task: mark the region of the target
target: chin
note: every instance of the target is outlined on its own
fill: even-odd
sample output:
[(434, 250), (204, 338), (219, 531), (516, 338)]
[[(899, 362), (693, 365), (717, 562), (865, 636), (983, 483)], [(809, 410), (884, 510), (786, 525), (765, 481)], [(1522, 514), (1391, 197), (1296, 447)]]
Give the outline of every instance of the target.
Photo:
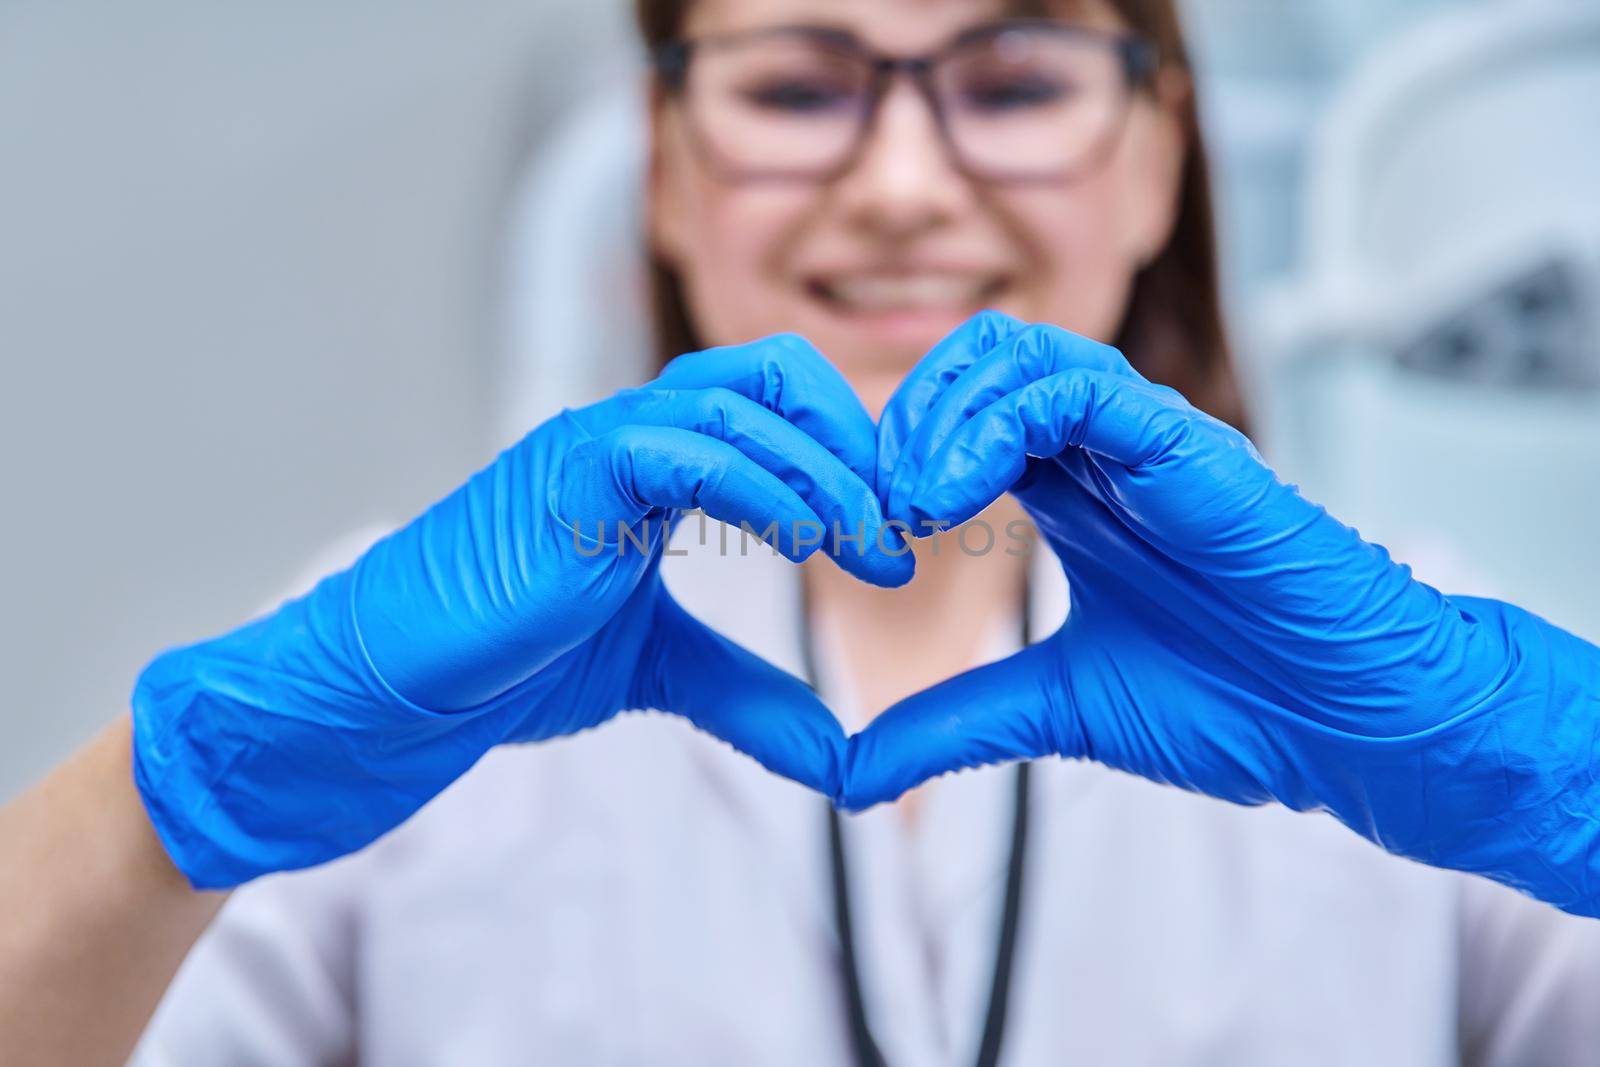
[(834, 363), (856, 392), (875, 420), (894, 391), (922, 358), (949, 330), (921, 332), (912, 337), (890, 341), (881, 339), (865, 340), (858, 337), (833, 336), (827, 339), (812, 337), (813, 342)]
[(886, 353), (879, 352), (872, 358), (846, 357), (836, 356), (824, 346), (823, 351), (829, 355), (874, 419), (878, 418), (890, 397), (913, 368), (925, 349), (912, 354), (897, 354), (893, 359)]
[(876, 316), (846, 323), (830, 322), (813, 337), (813, 341), (849, 375), (856, 368), (872, 374), (895, 373), (902, 377), (936, 344), (980, 309), (968, 311)]
[(904, 370), (873, 372), (858, 375), (846, 372), (846, 377), (859, 396), (864, 406), (874, 421), (880, 418), (890, 398), (904, 379), (909, 367)]

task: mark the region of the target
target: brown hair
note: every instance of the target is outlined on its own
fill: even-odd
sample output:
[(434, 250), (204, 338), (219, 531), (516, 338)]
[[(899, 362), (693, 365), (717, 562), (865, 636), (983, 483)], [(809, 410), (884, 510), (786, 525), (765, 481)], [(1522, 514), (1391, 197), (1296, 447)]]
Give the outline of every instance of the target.
[[(1115, 342), (1141, 374), (1176, 389), (1202, 410), (1244, 429), (1243, 404), (1229, 352), (1222, 311), (1216, 236), (1207, 154), (1200, 130), (1195, 92), (1190, 91), (1181, 107), (1188, 142), (1178, 212), (1168, 245), (1136, 276), (1125, 319)], [(680, 279), (673, 269), (652, 252), (650, 267), (656, 338), (662, 360), (704, 347), (696, 338)], [(1108, 0), (1131, 30), (1155, 44), (1163, 67), (1189, 72), (1189, 56), (1174, 0)], [(692, 0), (636, 0), (637, 23), (647, 46), (654, 48), (677, 38)], [(1010, 6), (1021, 14), (1043, 14), (1052, 5), (1046, 0), (1018, 0)]]

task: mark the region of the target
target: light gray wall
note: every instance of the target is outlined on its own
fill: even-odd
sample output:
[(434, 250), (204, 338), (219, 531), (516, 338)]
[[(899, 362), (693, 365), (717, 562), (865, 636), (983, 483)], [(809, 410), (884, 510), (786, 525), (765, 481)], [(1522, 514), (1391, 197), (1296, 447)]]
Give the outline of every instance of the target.
[(0, 800), (18, 790), (123, 708), (138, 667), (162, 646), (215, 632), (265, 604), (330, 540), (368, 522), (404, 519), (488, 457), (493, 441), (489, 387), (497, 230), (510, 177), (543, 123), (619, 49), (627, 28), (622, 0), (363, 0), (245, 5), (182, 0), (0, 0), (0, 568)]

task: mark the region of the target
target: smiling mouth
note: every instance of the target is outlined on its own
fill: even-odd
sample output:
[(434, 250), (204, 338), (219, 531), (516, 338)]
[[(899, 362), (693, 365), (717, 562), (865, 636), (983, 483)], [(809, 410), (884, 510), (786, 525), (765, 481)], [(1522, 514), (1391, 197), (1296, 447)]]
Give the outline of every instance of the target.
[(839, 311), (862, 314), (886, 314), (900, 312), (948, 311), (973, 311), (989, 305), (1005, 288), (1006, 280), (1001, 277), (979, 277), (944, 274), (907, 274), (903, 275), (865, 275), (809, 280), (806, 286), (811, 295)]

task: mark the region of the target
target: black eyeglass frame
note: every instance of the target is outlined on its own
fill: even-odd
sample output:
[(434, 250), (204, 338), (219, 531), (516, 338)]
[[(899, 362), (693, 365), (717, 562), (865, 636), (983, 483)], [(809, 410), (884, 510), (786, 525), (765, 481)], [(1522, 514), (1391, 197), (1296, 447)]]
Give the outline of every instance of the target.
[[(802, 36), (861, 60), (872, 72), (868, 97), (860, 115), (854, 141), (834, 167), (814, 169), (762, 169), (729, 164), (702, 130), (692, 108), (684, 108), (692, 148), (715, 175), (729, 182), (831, 182), (854, 168), (870, 139), (880, 107), (898, 75), (908, 76), (930, 110), (949, 160), (967, 178), (989, 184), (1049, 184), (1069, 182), (1101, 166), (1124, 126), (1136, 91), (1153, 85), (1161, 63), (1157, 45), (1139, 34), (1093, 28), (1049, 19), (1012, 19), (986, 23), (965, 31), (934, 52), (911, 56), (894, 56), (871, 49), (848, 31), (801, 25), (785, 25), (668, 41), (652, 51), (648, 59), (666, 93), (681, 95), (687, 87), (694, 56), (701, 51), (771, 37)], [(989, 170), (963, 157), (933, 78), (935, 69), (949, 58), (1010, 30), (1053, 33), (1112, 49), (1119, 62), (1125, 90), (1118, 114), (1092, 150), (1068, 167), (1048, 172), (1024, 173)]]

